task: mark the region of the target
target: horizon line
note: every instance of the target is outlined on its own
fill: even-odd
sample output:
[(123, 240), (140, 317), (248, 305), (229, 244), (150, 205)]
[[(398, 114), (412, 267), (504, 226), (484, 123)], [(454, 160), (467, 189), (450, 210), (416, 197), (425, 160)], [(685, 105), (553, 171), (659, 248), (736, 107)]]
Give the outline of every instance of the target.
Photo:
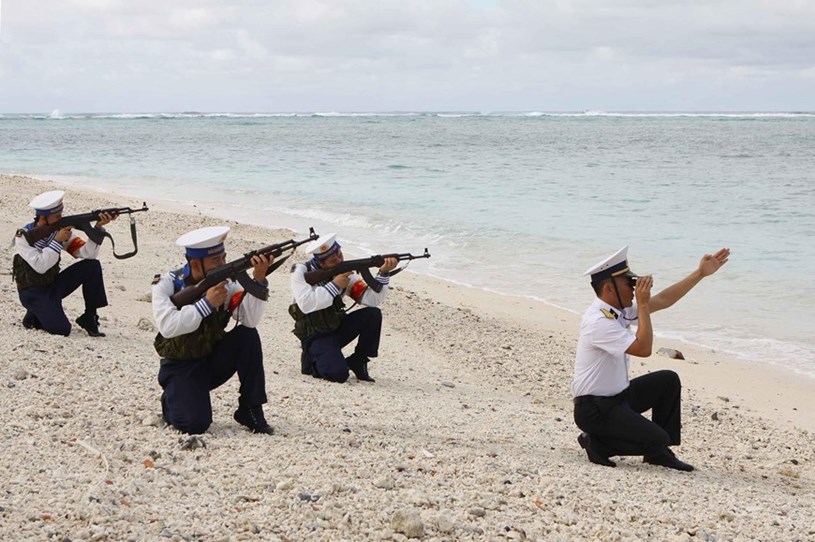
[(770, 109), (740, 110), (716, 109), (704, 110), (678, 109), (674, 110), (668, 109), (631, 109), (609, 110), (600, 109), (562, 110), (529, 109), (509, 110), (434, 109), (420, 110), (397, 109), (385, 110), (341, 110), (337, 109), (265, 111), (189, 110), (120, 111), (116, 110), (104, 111), (63, 111), (58, 108), (48, 111), (0, 112), (0, 115), (51, 115), (55, 114), (72, 115), (159, 115), (163, 114), (182, 115), (264, 115), (337, 114), (363, 115), (370, 114), (460, 114), (482, 115), (499, 114), (815, 114), (815, 110), (784, 110)]

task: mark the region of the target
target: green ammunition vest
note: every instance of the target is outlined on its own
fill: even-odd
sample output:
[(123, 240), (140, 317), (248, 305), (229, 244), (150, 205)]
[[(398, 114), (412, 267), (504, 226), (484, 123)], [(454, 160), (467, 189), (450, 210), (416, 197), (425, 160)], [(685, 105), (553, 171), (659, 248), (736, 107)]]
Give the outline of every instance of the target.
[(203, 319), (197, 329), (192, 332), (167, 339), (158, 333), (154, 341), (154, 346), (158, 354), (163, 358), (175, 360), (187, 360), (204, 358), (210, 355), (219, 341), (226, 335), (226, 330), (230, 317), (229, 311), (220, 310), (214, 312)]
[[(188, 360), (204, 358), (211, 354), (220, 340), (226, 335), (226, 328), (232, 313), (227, 310), (217, 310), (202, 319), (201, 323), (197, 329), (192, 332), (167, 339), (158, 333), (154, 341), (154, 346), (160, 357), (172, 360)], [(175, 293), (184, 287), (185, 266), (172, 273)]]
[(345, 306), (341, 295), (335, 297), (331, 306), (308, 314), (303, 313), (296, 303), (292, 303), (289, 308), (289, 313), (295, 321), (293, 332), (302, 342), (317, 335), (327, 334), (336, 331), (339, 327), (345, 315)]
[(12, 276), (12, 280), (16, 282), (18, 290), (19, 291), (32, 287), (37, 287), (48, 286), (53, 283), (60, 271), (60, 263), (59, 261), (44, 273), (38, 273), (20, 254), (15, 254), (13, 259)]

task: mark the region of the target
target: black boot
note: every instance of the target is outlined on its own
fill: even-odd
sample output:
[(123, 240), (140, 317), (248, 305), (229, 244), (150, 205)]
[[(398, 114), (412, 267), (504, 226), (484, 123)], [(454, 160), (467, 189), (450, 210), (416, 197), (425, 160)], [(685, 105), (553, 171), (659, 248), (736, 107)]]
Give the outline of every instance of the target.
[(367, 369), (368, 361), (369, 361), (367, 357), (355, 353), (345, 359), (348, 367), (354, 374), (359, 381), (376, 382), (369, 374)]
[(261, 433), (271, 435), (274, 433), (274, 429), (266, 422), (263, 412), (262, 406), (259, 405), (254, 407), (250, 407), (240, 406), (234, 413), (234, 419), (239, 423), (247, 427), (254, 433)]
[(23, 325), (25, 329), (42, 329), (41, 323), (35, 315), (29, 311), (27, 311), (22, 321), (22, 325)]
[(607, 457), (600, 455), (592, 448), (590, 435), (584, 432), (582, 432), (577, 439), (579, 444), (586, 452), (590, 462), (604, 466), (611, 467), (616, 467), (616, 463), (612, 461)]
[(99, 331), (98, 322), (99, 322), (99, 318), (95, 311), (90, 311), (86, 310), (86, 312), (76, 319), (76, 323), (86, 331), (90, 337), (104, 337), (105, 333)]

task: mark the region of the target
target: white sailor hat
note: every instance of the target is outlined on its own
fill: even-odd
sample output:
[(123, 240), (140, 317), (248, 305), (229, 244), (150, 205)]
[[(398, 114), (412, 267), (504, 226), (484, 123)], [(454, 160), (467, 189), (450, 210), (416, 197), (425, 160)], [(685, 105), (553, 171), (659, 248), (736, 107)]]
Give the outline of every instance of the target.
[(63, 199), (65, 192), (61, 190), (56, 190), (54, 191), (49, 191), (41, 194), (32, 199), (28, 205), (36, 210), (36, 216), (47, 216), (61, 212), (63, 209)]
[(225, 252), (224, 242), (230, 230), (229, 226), (212, 226), (197, 229), (186, 233), (177, 239), (176, 244), (185, 248), (186, 255), (190, 258), (203, 258), (220, 255)]
[(312, 254), (317, 260), (323, 260), (328, 258), (340, 250), (341, 246), (336, 240), (336, 233), (330, 233), (320, 237), (308, 244), (305, 250), (306, 254)]
[(583, 275), (590, 275), (593, 283), (601, 281), (608, 278), (620, 276), (637, 277), (637, 275), (630, 270), (627, 258), (628, 244), (615, 253), (587, 270)]

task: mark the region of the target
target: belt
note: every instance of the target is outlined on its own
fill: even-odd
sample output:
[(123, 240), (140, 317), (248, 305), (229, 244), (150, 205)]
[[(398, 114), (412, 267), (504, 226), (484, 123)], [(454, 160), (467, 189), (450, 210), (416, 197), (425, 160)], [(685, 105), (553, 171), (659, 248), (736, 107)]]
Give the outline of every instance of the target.
[(624, 400), (628, 390), (627, 389), (622, 392), (618, 394), (611, 396), (603, 396), (587, 395), (575, 397), (573, 400), (575, 405), (580, 405), (588, 403), (595, 403), (599, 401), (607, 401), (616, 403), (620, 403)]

